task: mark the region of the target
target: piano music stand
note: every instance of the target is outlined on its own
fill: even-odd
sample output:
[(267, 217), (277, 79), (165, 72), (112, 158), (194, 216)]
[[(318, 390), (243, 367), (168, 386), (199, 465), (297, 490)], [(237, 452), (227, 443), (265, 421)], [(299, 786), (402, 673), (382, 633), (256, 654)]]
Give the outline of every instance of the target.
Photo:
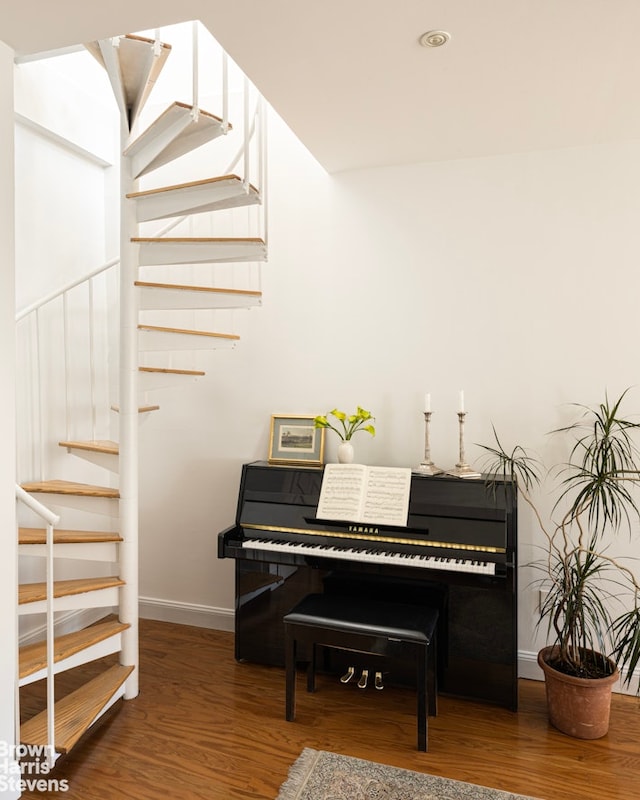
[(416, 667), (417, 709), (417, 750), (427, 751), (427, 715), (435, 716), (437, 712), (437, 687), (435, 647), (438, 610), (428, 607), (381, 601), (362, 601), (352, 597), (345, 598), (329, 594), (313, 594), (307, 596), (284, 616), (285, 634), (286, 686), (286, 720), (293, 721), (295, 717), (295, 686), (299, 644), (306, 645), (312, 654), (307, 671), (307, 691), (315, 692), (316, 649), (318, 645), (379, 657), (389, 655), (412, 656)]

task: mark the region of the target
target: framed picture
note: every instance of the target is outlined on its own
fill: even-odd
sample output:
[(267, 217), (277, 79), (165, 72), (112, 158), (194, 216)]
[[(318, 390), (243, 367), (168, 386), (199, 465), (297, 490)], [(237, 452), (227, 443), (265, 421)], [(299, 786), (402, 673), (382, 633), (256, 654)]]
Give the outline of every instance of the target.
[(268, 462), (272, 464), (286, 464), (318, 466), (323, 465), (324, 451), (324, 429), (315, 429), (312, 416), (280, 415), (272, 415)]

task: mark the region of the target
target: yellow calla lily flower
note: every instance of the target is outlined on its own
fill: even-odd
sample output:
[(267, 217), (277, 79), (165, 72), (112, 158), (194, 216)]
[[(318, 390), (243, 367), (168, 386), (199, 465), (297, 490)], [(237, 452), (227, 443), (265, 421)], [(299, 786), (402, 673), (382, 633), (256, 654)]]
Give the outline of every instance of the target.
[[(328, 428), (334, 431), (342, 441), (349, 441), (355, 433), (361, 430), (369, 433), (370, 435), (375, 436), (375, 428), (372, 424), (364, 425), (363, 422), (375, 419), (370, 412), (357, 405), (357, 409), (355, 414), (348, 415), (344, 412), (336, 408), (324, 415), (319, 415), (314, 418), (314, 428)], [(328, 420), (328, 416), (333, 416), (340, 424), (339, 428), (335, 426)]]

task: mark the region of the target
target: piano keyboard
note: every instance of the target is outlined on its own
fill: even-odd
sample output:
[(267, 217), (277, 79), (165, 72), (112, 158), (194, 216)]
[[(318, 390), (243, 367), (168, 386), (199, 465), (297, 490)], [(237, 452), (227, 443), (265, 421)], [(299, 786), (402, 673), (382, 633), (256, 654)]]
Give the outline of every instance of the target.
[(464, 559), (440, 557), (407, 553), (396, 553), (368, 548), (364, 549), (265, 539), (245, 539), (242, 543), (242, 547), (247, 549), (326, 557), (370, 563), (391, 564), (444, 571), (453, 571), (473, 574), (496, 575), (496, 563)]

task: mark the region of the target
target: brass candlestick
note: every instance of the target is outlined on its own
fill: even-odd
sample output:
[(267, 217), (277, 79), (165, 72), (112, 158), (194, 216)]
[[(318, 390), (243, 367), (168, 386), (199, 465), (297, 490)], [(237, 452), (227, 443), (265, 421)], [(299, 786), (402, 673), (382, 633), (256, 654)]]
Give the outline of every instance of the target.
[(467, 478), (481, 478), (481, 473), (474, 470), (471, 467), (465, 460), (464, 435), (464, 426), (466, 411), (458, 411), (459, 425), (459, 461), (452, 470), (448, 470), (446, 474), (458, 477)]
[(444, 470), (436, 466), (431, 459), (430, 450), (430, 421), (432, 412), (428, 411), (424, 411), (425, 427), (424, 460), (419, 464), (418, 471), (423, 474), (432, 476), (436, 475), (443, 474)]

